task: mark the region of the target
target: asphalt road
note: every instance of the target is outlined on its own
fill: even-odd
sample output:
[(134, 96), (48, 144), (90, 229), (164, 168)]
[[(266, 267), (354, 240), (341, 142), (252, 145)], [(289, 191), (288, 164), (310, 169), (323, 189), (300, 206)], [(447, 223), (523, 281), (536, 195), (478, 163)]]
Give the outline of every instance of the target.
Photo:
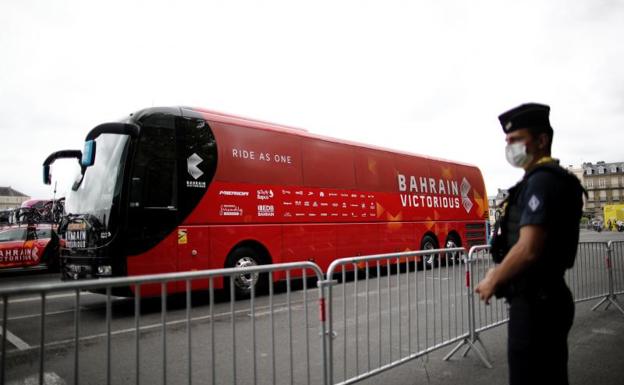
[[(290, 290), (279, 284), (275, 295), (256, 298), (252, 308), (249, 301), (231, 302), (216, 294), (212, 305), (208, 293), (194, 293), (188, 310), (185, 296), (168, 297), (166, 301), (166, 313), (162, 312), (162, 299), (143, 299), (139, 305), (140, 317), (137, 325), (134, 299), (113, 297), (111, 304), (111, 323), (106, 322), (106, 296), (81, 292), (79, 312), (75, 312), (76, 293), (60, 293), (48, 296), (45, 307), (44, 348), (46, 383), (74, 383), (74, 366), (77, 362), (80, 383), (106, 384), (108, 364), (112, 383), (135, 383), (138, 374), (140, 383), (161, 384), (166, 376), (167, 383), (188, 383), (189, 371), (193, 383), (251, 383), (255, 376), (259, 383), (271, 383), (274, 376), (277, 383), (320, 383), (322, 376), (318, 291), (310, 279), (307, 290), (302, 290), (300, 280)], [(374, 268), (369, 279), (363, 274), (334, 290), (335, 299), (331, 314), (334, 322), (334, 379), (338, 381), (409, 355), (418, 355), (441, 344), (461, 339), (468, 326), (465, 276), (462, 264), (433, 270), (386, 275), (377, 280)], [(41, 338), (41, 299), (36, 296), (21, 296), (9, 300), (6, 364), (6, 383), (22, 384), (28, 377), (38, 376)], [(428, 360), (450, 350), (448, 346), (366, 381), (382, 378), (386, 383), (411, 383), (404, 369), (416, 366), (419, 373), (427, 368)], [(504, 320), (506, 307), (501, 300), (487, 307), (477, 302), (477, 327)], [(592, 281), (605, 279), (597, 273), (572, 278), (578, 294), (588, 298), (605, 287)], [(36, 283), (57, 282), (57, 274), (38, 274), (30, 276), (1, 277), (0, 286), (29, 282)], [(624, 241), (624, 233), (597, 232), (582, 230), (581, 242)], [(590, 262), (578, 262), (583, 271), (602, 271), (602, 250), (589, 249)], [(494, 339), (493, 360), (499, 368), (505, 360), (499, 355), (505, 338)], [(475, 280), (484, 272), (489, 263), (484, 260), (475, 267)], [(505, 327), (484, 332), (484, 336), (504, 334)], [(469, 361), (472, 366), (481, 368), (480, 361), (474, 357)], [(80, 340), (77, 356), (75, 341), (76, 331)], [(80, 321), (78, 332), (73, 326), (77, 315)], [(427, 378), (436, 379), (430, 372)]]

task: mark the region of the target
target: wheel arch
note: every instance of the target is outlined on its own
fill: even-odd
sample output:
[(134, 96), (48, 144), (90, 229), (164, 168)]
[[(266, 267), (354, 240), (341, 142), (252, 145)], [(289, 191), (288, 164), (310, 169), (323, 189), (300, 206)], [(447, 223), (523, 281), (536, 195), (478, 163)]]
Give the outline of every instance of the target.
[(454, 229), (449, 231), (446, 237), (445, 246), (449, 239), (454, 238), (458, 243), (457, 247), (462, 247), (463, 243), (462, 238), (458, 231)]
[(258, 252), (262, 256), (264, 264), (269, 264), (273, 263), (271, 255), (268, 249), (265, 245), (258, 241), (253, 239), (247, 239), (237, 243), (230, 249), (224, 262), (224, 267), (227, 267), (230, 255), (236, 250), (240, 248), (250, 248)]
[(434, 232), (429, 230), (430, 231), (426, 231), (422, 236), (419, 245), (419, 247), (422, 247), (423, 242), (425, 239), (425, 238), (429, 236), (430, 237), (434, 240), (438, 248), (440, 244), (440, 242), (437, 236)]

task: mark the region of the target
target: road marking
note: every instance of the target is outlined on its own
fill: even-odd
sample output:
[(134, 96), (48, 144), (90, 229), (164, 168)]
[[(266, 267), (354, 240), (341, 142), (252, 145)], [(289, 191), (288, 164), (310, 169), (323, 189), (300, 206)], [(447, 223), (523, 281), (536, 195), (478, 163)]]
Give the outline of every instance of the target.
[[(31, 314), (12, 317), (8, 317), (8, 321), (15, 321), (27, 319), (32, 318), (40, 318), (42, 314), (39, 313), (35, 314)], [(47, 312), (45, 313), (46, 317), (49, 316), (59, 315), (69, 313), (75, 313), (75, 309), (70, 309), (68, 310), (62, 310), (51, 312)], [(84, 307), (80, 306), (80, 311), (84, 311), (89, 310), (104, 308), (104, 306), (96, 307)]]
[[(75, 342), (74, 338), (50, 342), (45, 344), (45, 348), (74, 344)], [(108, 333), (100, 333), (87, 336), (83, 336), (79, 338), (79, 342), (85, 342), (107, 337)], [(125, 334), (136, 333), (136, 328), (132, 327), (118, 330), (111, 331), (110, 336), (116, 336)], [(162, 328), (163, 324), (161, 322), (148, 325), (139, 326), (139, 332)], [(166, 322), (166, 327), (184, 324), (187, 322), (186, 318)], [(193, 322), (207, 320), (211, 319), (211, 315), (205, 315), (203, 316), (191, 317), (189, 321)], [(232, 311), (215, 314), (213, 315), (213, 319), (231, 317)], [(234, 312), (234, 316), (241, 315), (250, 315), (250, 309), (239, 309)], [(30, 346), (23, 342), (22, 348), (18, 347), (19, 351), (39, 349), (39, 346)], [(273, 312), (278, 313), (288, 310), (289, 309), (283, 306), (281, 307), (276, 307)], [(256, 317), (271, 313), (261, 311), (260, 314), (256, 313)], [(303, 304), (302, 300), (296, 302), (292, 302), (291, 305)], [(262, 310), (267, 309), (269, 306), (261, 306), (256, 309)], [(7, 333), (7, 338), (10, 342), (10, 337), (11, 333)], [(20, 339), (14, 336), (17, 340), (21, 341)], [(16, 343), (11, 341), (16, 347)]]
[[(271, 311), (271, 310), (256, 312), (254, 313), (255, 317), (259, 317), (277, 313), (288, 311), (289, 307), (279, 307), (281, 308), (276, 308)], [(296, 306), (296, 305), (290, 307), (291, 311), (294, 310), (298, 310), (303, 308), (303, 306)], [(249, 318), (253, 315), (249, 311), (247, 314)]]
[[(11, 299), (9, 301), (10, 304), (22, 303), (26, 302), (41, 301), (42, 296), (38, 296), (34, 297), (27, 297), (23, 298)], [(50, 299), (54, 299), (71, 297), (75, 297), (75, 292), (72, 292), (72, 293), (52, 295), (46, 296), (46, 300)], [(95, 295), (95, 293), (81, 292), (80, 295), (82, 297), (88, 295)]]
[[(28, 344), (8, 330), (7, 329), (7, 333), (6, 337), (9, 342), (14, 345), (17, 349), (22, 350), (26, 350), (30, 348), (31, 348)], [(4, 328), (0, 328), (0, 336), (2, 335), (3, 329)]]
[[(43, 381), (43, 385), (65, 385), (68, 383), (62, 379), (59, 375), (54, 372), (44, 372)], [(7, 385), (20, 385), (39, 384), (39, 375), (32, 375), (20, 380), (16, 380), (8, 382)]]

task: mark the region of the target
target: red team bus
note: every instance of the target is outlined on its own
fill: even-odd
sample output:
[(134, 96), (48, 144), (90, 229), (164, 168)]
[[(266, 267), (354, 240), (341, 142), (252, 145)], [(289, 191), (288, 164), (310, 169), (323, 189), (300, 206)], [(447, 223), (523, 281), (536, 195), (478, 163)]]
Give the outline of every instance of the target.
[[(65, 244), (60, 260), (64, 279), (96, 278), (246, 266), (296, 261), (314, 261), (324, 270), (336, 258), (424, 249), (482, 244), (486, 242), (487, 196), (479, 168), (470, 165), (406, 153), (314, 135), (304, 130), (193, 108), (149, 108), (132, 114), (124, 121), (99, 125), (87, 134), (84, 151), (60, 151), (58, 157), (80, 157), (82, 172), (66, 201)], [(234, 280), (237, 295), (246, 295), (259, 276), (241, 275)], [(44, 180), (50, 182), (49, 167), (55, 158), (51, 155), (44, 164)], [(169, 285), (169, 292), (182, 291), (185, 284)], [(207, 287), (207, 282), (197, 281), (192, 288)], [(428, 259), (421, 264), (436, 263)]]

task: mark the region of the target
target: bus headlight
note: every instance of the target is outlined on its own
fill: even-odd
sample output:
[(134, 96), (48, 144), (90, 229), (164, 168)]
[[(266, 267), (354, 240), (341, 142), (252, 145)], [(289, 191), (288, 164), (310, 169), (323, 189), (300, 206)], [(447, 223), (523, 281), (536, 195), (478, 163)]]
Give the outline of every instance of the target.
[(97, 274), (100, 276), (111, 276), (112, 274), (112, 267), (109, 265), (102, 265), (97, 267)]

